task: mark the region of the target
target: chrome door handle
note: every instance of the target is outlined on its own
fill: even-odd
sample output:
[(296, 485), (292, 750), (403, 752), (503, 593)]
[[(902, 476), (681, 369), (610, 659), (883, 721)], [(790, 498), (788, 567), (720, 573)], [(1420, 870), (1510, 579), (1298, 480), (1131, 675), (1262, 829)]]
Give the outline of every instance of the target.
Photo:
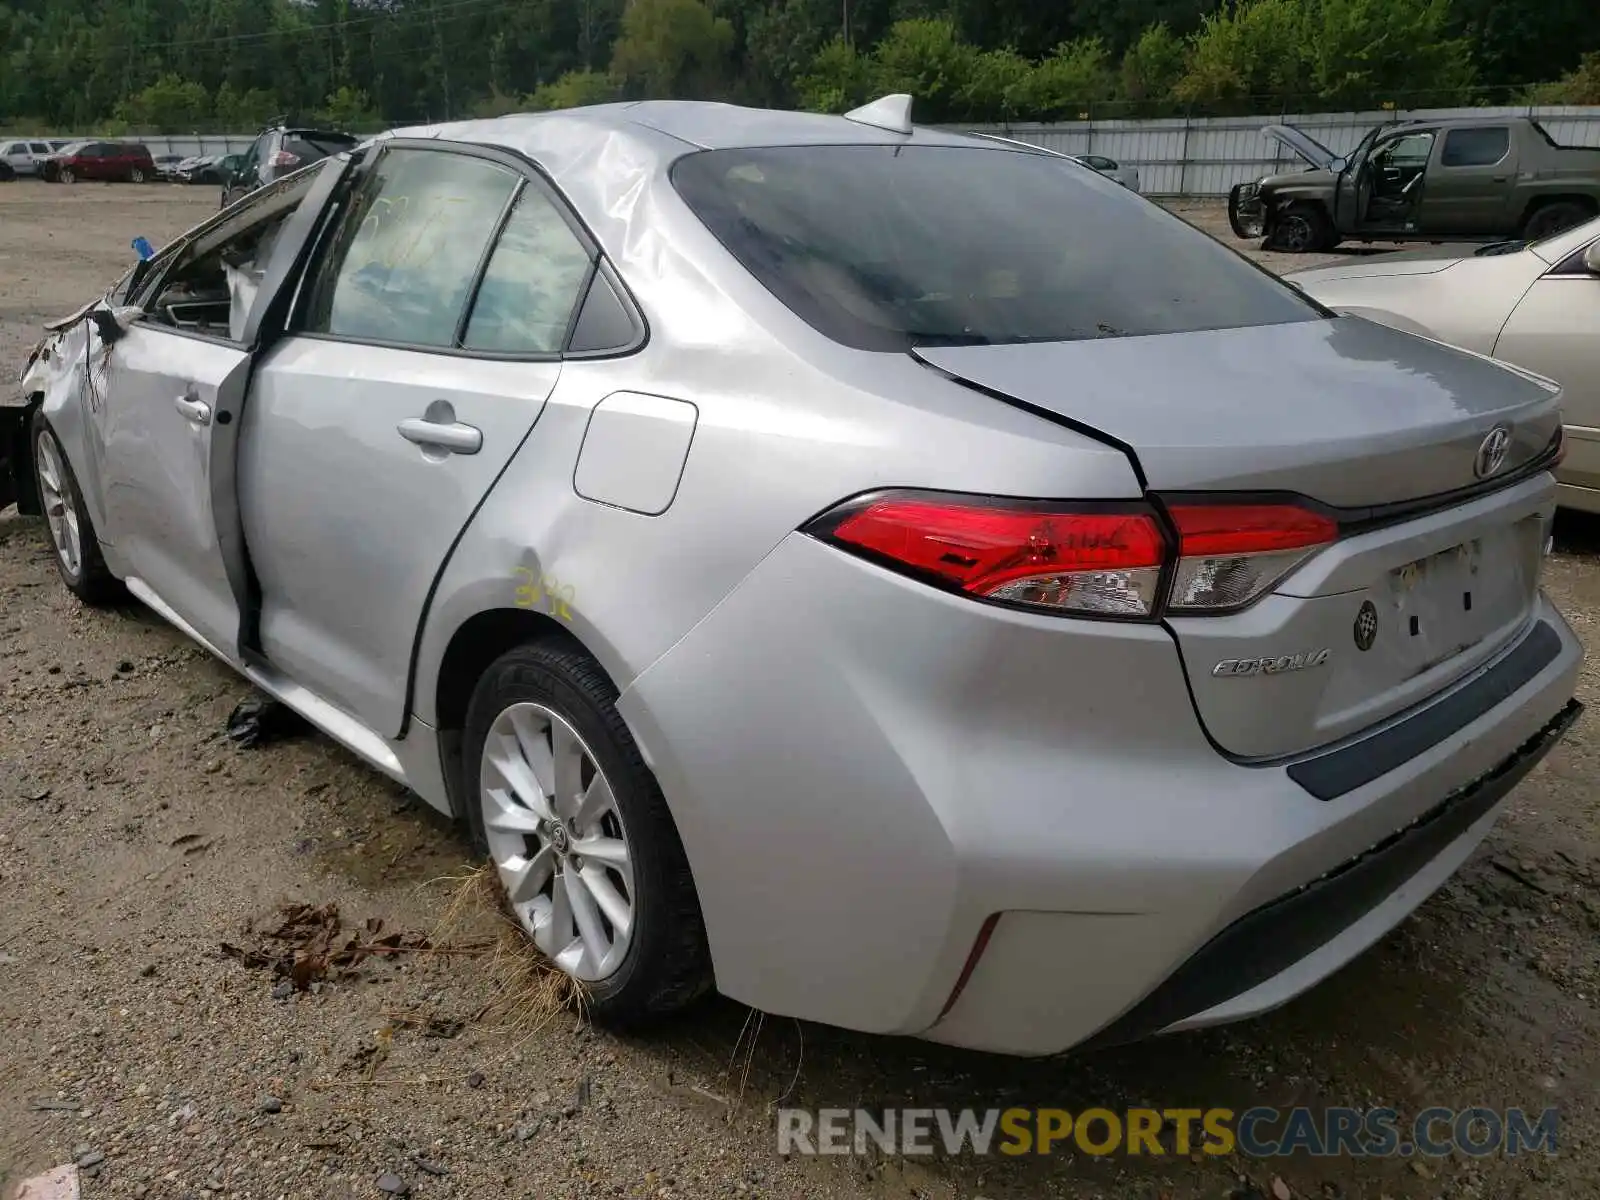
[(178, 411), (190, 422), (199, 426), (206, 426), (211, 423), (212, 413), (210, 406), (191, 394), (175, 397), (174, 404)]
[[(423, 447), (437, 449), (459, 454), (476, 454), (482, 447), (482, 433), (478, 428), (449, 419), (439, 420), (426, 417), (408, 418), (400, 422), (397, 428), (400, 435), (408, 441)], [(453, 412), (448, 415), (453, 419)]]

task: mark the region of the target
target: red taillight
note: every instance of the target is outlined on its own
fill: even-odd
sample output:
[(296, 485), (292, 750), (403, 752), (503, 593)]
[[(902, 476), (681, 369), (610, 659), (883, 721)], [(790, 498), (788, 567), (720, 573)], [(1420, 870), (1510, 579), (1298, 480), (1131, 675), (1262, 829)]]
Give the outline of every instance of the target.
[(991, 600), (1062, 613), (1138, 619), (1155, 618), (1161, 602), (1163, 574), (1170, 569), (1172, 581), (1166, 607), (1178, 615), (1227, 612), (1251, 603), (1312, 554), (1338, 538), (1338, 525), (1331, 517), (1299, 504), (1176, 502), (1166, 508), (1176, 546), (1155, 510), (1140, 504), (1035, 502), (919, 492), (884, 492), (847, 503), (811, 523), (806, 532), (952, 590)]
[(928, 493), (884, 493), (834, 511), (810, 526), (810, 532), (969, 594), (1026, 606), (1108, 616), (1145, 617), (1153, 615), (1166, 551), (1165, 539), (1154, 512), (1142, 506), (1071, 505), (947, 496)]
[(300, 156), (286, 150), (280, 149), (274, 153), (269, 161), (271, 167), (287, 167), (296, 165), (301, 161)]
[(1179, 535), (1179, 561), (1168, 606), (1172, 611), (1203, 613), (1234, 609), (1253, 601), (1311, 554), (1338, 539), (1338, 524), (1327, 515), (1295, 504), (1173, 504), (1167, 509)]

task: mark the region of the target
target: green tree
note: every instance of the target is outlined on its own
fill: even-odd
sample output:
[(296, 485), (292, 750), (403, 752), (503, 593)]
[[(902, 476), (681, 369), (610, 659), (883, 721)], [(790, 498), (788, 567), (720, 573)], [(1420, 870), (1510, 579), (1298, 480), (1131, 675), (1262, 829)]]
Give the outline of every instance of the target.
[(1528, 98), (1530, 103), (1553, 105), (1600, 105), (1600, 50), (1586, 54), (1576, 69), (1566, 76), (1552, 83), (1537, 86), (1531, 90)]
[(1105, 45), (1096, 36), (1061, 44), (1051, 55), (1040, 62), (1017, 83), (1008, 99), (1012, 109), (1034, 120), (1075, 120), (1097, 100), (1103, 100), (1111, 94), (1113, 78)]
[(632, 94), (650, 98), (667, 97), (695, 98), (713, 96), (727, 83), (729, 55), (734, 41), (734, 30), (728, 19), (715, 16), (702, 0), (633, 0), (623, 15), (622, 32), (613, 52), (612, 71)]
[(1235, 111), (1271, 102), (1272, 98), (1304, 97), (1307, 92), (1306, 22), (1308, 5), (1302, 0), (1235, 0), (1206, 19), (1192, 41), (1187, 70), (1174, 87), (1174, 97), (1182, 101)]
[(841, 38), (835, 38), (824, 45), (814, 58), (808, 71), (800, 77), (797, 90), (802, 107), (811, 111), (841, 113), (866, 101), (873, 82), (873, 65)]
[(1015, 102), (1036, 66), (1013, 50), (1007, 48), (980, 53), (974, 61), (968, 85), (961, 97), (964, 108), (974, 120), (1007, 120), (1016, 116)]
[(790, 105), (799, 101), (799, 84), (831, 32), (819, 21), (816, 0), (780, 0), (776, 3), (751, 8), (745, 18), (743, 55), (747, 88), (753, 100), (765, 104)]
[(564, 109), (611, 102), (620, 98), (620, 84), (610, 73), (588, 70), (569, 71), (550, 84), (540, 85), (528, 99), (528, 108), (538, 111)]
[(1184, 42), (1164, 22), (1148, 26), (1124, 54), (1120, 70), (1120, 94), (1124, 99), (1143, 105), (1155, 105), (1169, 100), (1175, 86), (1185, 73), (1187, 50)]
[(119, 103), (115, 115), (130, 128), (149, 132), (172, 133), (194, 130), (204, 123), (210, 115), (210, 101), (204, 86), (169, 73)]
[(281, 111), (280, 103), (274, 94), (264, 89), (252, 88), (243, 92), (235, 91), (233, 84), (225, 81), (218, 90), (213, 101), (214, 122), (227, 129), (241, 131), (259, 128)]
[(365, 91), (347, 86), (342, 86), (327, 96), (323, 106), (315, 112), (314, 116), (318, 123), (341, 129), (357, 131), (375, 131), (385, 124), (381, 116), (374, 111)]
[(975, 47), (961, 40), (950, 20), (918, 18), (896, 22), (872, 54), (872, 90), (878, 94), (907, 93), (913, 96), (918, 119), (928, 122), (945, 121), (970, 115), (966, 97), (970, 96), (980, 54)]
[(1450, 0), (1319, 0), (1307, 13), (1305, 47), (1311, 82), (1319, 100), (1331, 107), (1366, 108), (1393, 99), (1403, 107), (1425, 105), (1443, 107), (1467, 102), (1475, 73), (1466, 41), (1449, 38)]

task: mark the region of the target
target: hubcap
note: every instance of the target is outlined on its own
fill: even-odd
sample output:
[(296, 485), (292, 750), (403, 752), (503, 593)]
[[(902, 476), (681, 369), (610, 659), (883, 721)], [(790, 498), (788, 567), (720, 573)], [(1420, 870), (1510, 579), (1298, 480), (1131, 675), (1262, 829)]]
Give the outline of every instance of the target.
[(573, 725), (543, 705), (526, 702), (509, 706), (494, 720), (485, 742), (480, 772), (480, 803), (490, 853), (515, 915), (539, 948), (563, 971), (584, 982), (600, 982), (615, 972), (627, 953), (635, 923), (635, 896), (630, 844), (609, 782)]
[(36, 442), (36, 462), (43, 506), (53, 545), (67, 573), (75, 578), (79, 572), (81, 561), (81, 540), (77, 514), (68, 497), (65, 470), (54, 439), (48, 432), (41, 432)]

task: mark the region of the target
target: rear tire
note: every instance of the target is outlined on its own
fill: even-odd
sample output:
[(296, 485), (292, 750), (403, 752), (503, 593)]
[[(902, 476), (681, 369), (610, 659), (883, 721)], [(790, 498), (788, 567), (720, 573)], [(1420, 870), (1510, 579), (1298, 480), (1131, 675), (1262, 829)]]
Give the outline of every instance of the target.
[(130, 172), (130, 182), (136, 184), (143, 184), (146, 180), (146, 176), (142, 169), (138, 168), (133, 168)]
[(69, 185), (75, 182), (75, 175), (72, 169), (64, 167), (58, 171), (56, 178), (58, 182)]
[(104, 608), (122, 598), (123, 586), (111, 573), (102, 556), (96, 532), (64, 449), (40, 410), (36, 410), (32, 422), (34, 474), (41, 512), (44, 516), (56, 564), (65, 586), (87, 605)]
[(1273, 219), (1272, 231), (1267, 241), (1267, 248), (1289, 253), (1310, 253), (1331, 249), (1338, 239), (1326, 212), (1320, 205), (1304, 202), (1297, 202), (1289, 205)]
[(1556, 201), (1538, 207), (1527, 216), (1521, 232), (1522, 238), (1528, 241), (1535, 241), (1552, 236), (1590, 220), (1595, 213), (1584, 205), (1575, 201)]
[[(518, 922), (561, 971), (580, 982), (595, 1020), (620, 1028), (650, 1024), (683, 1008), (712, 988), (712, 973), (699, 902), (684, 849), (659, 787), (615, 706), (617, 691), (595, 662), (576, 647), (552, 641), (526, 644), (501, 655), (480, 678), (468, 709), (461, 772), (473, 840), (492, 857)], [(557, 760), (573, 765), (564, 773), (553, 766)], [(582, 929), (587, 908), (592, 938)], [(625, 911), (626, 926), (613, 919)]]

